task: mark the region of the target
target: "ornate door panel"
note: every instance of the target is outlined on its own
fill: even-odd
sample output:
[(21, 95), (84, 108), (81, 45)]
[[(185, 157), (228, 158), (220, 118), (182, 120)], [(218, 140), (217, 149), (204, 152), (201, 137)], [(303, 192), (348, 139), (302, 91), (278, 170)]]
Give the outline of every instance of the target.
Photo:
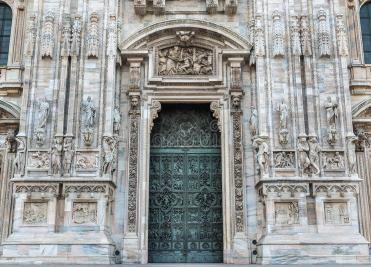
[[(149, 225), (149, 262), (223, 262), (223, 228), (222, 205), (221, 162), (218, 132), (214, 128), (214, 122), (208, 109), (198, 106), (179, 106), (172, 111), (173, 106), (169, 106), (160, 113), (159, 124), (154, 130), (151, 142), (150, 172)], [(189, 126), (193, 131), (187, 131)], [(194, 135), (191, 138), (186, 133)], [(174, 136), (170, 137), (172, 131)]]

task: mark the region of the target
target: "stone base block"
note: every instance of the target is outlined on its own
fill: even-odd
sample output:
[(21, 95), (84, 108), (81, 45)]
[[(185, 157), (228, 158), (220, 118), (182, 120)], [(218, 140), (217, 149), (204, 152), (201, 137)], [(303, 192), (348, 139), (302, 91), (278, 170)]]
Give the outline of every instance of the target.
[[(110, 264), (115, 263), (115, 258), (114, 254), (115, 248), (112, 242), (109, 241), (104, 234), (86, 234), (74, 233), (75, 238), (72, 238), (71, 234), (61, 234), (50, 234), (42, 240), (42, 237), (33, 236), (26, 234), (14, 234), (2, 245), (2, 255), (0, 258), (0, 263), (63, 263), (86, 264)], [(19, 240), (23, 237), (23, 240)]]
[(369, 263), (368, 243), (361, 235), (347, 236), (346, 238), (339, 236), (328, 234), (300, 234), (296, 235), (272, 235), (264, 237), (257, 246), (258, 252), (257, 262), (261, 264), (365, 264)]

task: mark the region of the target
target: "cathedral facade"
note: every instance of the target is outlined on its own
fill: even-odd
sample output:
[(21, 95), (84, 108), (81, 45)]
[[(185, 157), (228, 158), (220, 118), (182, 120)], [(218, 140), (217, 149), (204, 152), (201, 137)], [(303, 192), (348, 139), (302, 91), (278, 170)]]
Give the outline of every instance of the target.
[(245, 264), (370, 263), (371, 217), (371, 0), (361, 0), (116, 0), (0, 0), (0, 263), (31, 263), (40, 262), (73, 263), (216, 263)]

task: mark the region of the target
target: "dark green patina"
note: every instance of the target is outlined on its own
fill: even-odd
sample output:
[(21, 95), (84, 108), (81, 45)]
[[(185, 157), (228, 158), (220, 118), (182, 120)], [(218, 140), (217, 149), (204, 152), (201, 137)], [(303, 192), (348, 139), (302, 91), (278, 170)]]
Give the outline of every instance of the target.
[(155, 124), (151, 137), (150, 176), (149, 211), (149, 262), (171, 262), (186, 263), (223, 262), (223, 230), (220, 137), (216, 120), (212, 116), (207, 105), (164, 105), (159, 117)]

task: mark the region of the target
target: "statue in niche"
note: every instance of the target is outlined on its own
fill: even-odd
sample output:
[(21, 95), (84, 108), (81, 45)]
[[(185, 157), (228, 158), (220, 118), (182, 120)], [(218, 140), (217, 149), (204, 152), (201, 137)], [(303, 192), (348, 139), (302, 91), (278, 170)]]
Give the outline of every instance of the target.
[(255, 107), (252, 106), (251, 109), (251, 115), (249, 121), (249, 125), (251, 136), (253, 137), (257, 135), (258, 121), (258, 113)]
[(63, 138), (61, 137), (56, 137), (54, 141), (54, 145), (51, 152), (51, 170), (52, 174), (59, 174), (61, 173), (62, 161), (63, 140)]
[(113, 111), (113, 132), (116, 134), (118, 134), (120, 130), (121, 122), (121, 116), (120, 111), (118, 106), (116, 106)]
[(356, 151), (355, 153), (356, 147), (356, 142), (358, 141), (358, 137), (354, 136), (352, 136), (348, 138), (347, 143), (348, 161), (349, 171), (349, 175), (355, 174), (357, 173), (356, 166)]
[(264, 139), (257, 137), (259, 138), (255, 138), (253, 142), (253, 146), (257, 151), (257, 161), (259, 165), (260, 174), (263, 176), (267, 175), (268, 174), (269, 154), (269, 149), (268, 145)]
[(186, 47), (174, 46), (174, 47), (162, 49), (158, 52), (159, 57), (158, 74), (161, 75), (211, 75), (213, 70), (213, 55), (212, 51), (203, 48), (193, 47)]
[(103, 151), (104, 149), (103, 155), (102, 170), (103, 174), (108, 174), (112, 175), (115, 170), (116, 170), (114, 164), (115, 166), (116, 152), (116, 141), (114, 138), (110, 137), (106, 137), (104, 138), (103, 147)]
[(299, 137), (297, 148), (299, 155), (299, 165), (301, 172), (302, 175), (306, 174), (310, 174), (310, 169), (311, 163), (308, 155), (309, 151), (309, 146), (306, 137)]
[(68, 137), (64, 139), (63, 149), (64, 153), (63, 164), (64, 175), (70, 175), (73, 158), (74, 150), (73, 152), (73, 147), (72, 138), (68, 138)]
[(96, 108), (90, 96), (88, 96), (86, 101), (82, 101), (83, 121), (83, 137), (84, 143), (88, 146), (92, 144), (95, 124), (96, 110)]
[(309, 138), (309, 158), (311, 166), (311, 173), (315, 174), (313, 175), (318, 175), (320, 172), (319, 161), (320, 163), (320, 157), (319, 153), (321, 152), (321, 148), (316, 137), (313, 136)]
[(281, 145), (286, 145), (288, 142), (288, 128), (287, 130), (288, 124), (288, 105), (284, 102), (283, 98), (281, 102), (278, 106), (276, 110), (279, 112), (280, 118), (280, 124), (279, 141)]
[(26, 147), (25, 139), (20, 137), (16, 137), (16, 141), (18, 145), (17, 149), (17, 153), (14, 162), (14, 173), (17, 175), (23, 176), (24, 174), (25, 165)]
[(45, 134), (47, 122), (49, 116), (50, 110), (50, 106), (48, 102), (45, 97), (36, 102), (37, 111), (36, 109), (36, 117), (37, 121), (35, 127), (35, 135), (36, 143), (40, 146), (44, 145), (45, 138)]
[(327, 96), (327, 101), (325, 104), (327, 123), (327, 131), (328, 137), (327, 135), (328, 143), (331, 145), (335, 144), (337, 140), (337, 134), (336, 123), (338, 116), (338, 104), (329, 96), (328, 98)]

